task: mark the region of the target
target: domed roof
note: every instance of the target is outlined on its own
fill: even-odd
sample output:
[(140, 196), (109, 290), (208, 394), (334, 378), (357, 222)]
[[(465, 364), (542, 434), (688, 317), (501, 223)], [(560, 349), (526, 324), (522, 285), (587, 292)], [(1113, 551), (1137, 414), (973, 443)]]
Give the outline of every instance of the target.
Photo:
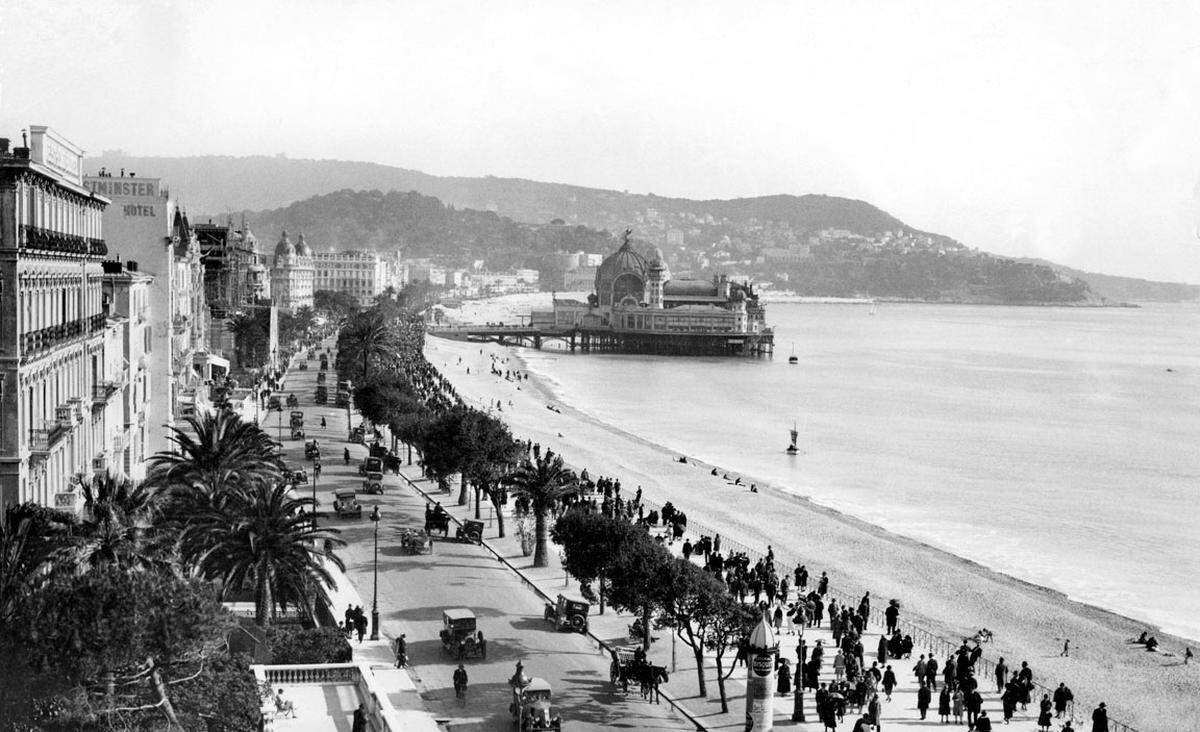
[(647, 261), (643, 256), (633, 249), (630, 239), (631, 230), (626, 230), (623, 243), (619, 249), (604, 259), (597, 269), (595, 283), (597, 292), (601, 297), (601, 304), (606, 305), (612, 302), (606, 302), (605, 295), (610, 293), (614, 281), (623, 274), (633, 274), (640, 280), (644, 282), (647, 268)]
[(296, 255), (296, 250), (288, 236), (285, 229), (281, 234), (281, 237), (275, 248), (275, 258), (290, 257)]
[(655, 248), (649, 261), (648, 267), (656, 269), (661, 269), (665, 268), (665, 261), (660, 248), (656, 247)]
[(308, 257), (314, 256), (312, 250), (307, 243), (303, 233), (300, 233), (296, 247), (296, 252), (297, 256)]

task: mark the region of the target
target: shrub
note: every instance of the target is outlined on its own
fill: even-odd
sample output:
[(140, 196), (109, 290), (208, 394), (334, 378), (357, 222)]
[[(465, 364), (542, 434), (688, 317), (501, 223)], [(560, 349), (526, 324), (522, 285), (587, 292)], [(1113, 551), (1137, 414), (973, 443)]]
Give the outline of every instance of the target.
[(267, 642), (270, 648), (273, 664), (311, 664), (346, 663), (352, 661), (352, 649), (348, 640), (339, 629), (329, 627), (308, 629), (273, 628), (268, 632)]

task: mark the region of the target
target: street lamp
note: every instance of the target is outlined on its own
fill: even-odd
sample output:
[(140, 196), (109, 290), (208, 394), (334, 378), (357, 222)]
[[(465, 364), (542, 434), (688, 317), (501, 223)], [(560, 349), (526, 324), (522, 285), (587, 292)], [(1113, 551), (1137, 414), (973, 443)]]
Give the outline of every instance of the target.
[(804, 627), (803, 622), (800, 626), (800, 635), (798, 649), (798, 672), (795, 676), (794, 699), (794, 706), (792, 716), (792, 721), (799, 722), (805, 722), (804, 701), (804, 693), (806, 650), (804, 639)]
[(374, 525), (374, 581), (372, 611), (372, 630), (370, 639), (374, 641), (379, 640), (378, 583), (378, 529), (381, 516), (379, 506), (375, 505), (370, 516), (370, 518)]
[(317, 529), (317, 482), (320, 470), (320, 459), (319, 456), (313, 461), (312, 486), (312, 500), (313, 512), (312, 527), (315, 532)]

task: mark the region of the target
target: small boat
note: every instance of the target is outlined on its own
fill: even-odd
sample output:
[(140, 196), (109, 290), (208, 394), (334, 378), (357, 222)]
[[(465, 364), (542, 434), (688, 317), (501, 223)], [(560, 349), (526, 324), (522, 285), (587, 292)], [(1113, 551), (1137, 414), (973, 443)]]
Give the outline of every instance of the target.
[(798, 432), (796, 428), (796, 424), (794, 423), (793, 427), (790, 431), (790, 444), (786, 450), (789, 455), (794, 455), (798, 453), (797, 442), (798, 436)]
[(788, 363), (792, 365), (798, 364), (798, 358), (795, 353), (795, 347), (793, 342), (792, 348), (792, 352), (788, 359)]

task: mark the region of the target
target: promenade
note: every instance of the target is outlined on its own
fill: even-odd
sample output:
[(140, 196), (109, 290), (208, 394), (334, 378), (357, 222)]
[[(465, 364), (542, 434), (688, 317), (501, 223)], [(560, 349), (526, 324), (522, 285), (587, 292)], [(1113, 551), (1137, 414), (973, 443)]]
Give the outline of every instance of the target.
[[(386, 475), (384, 495), (359, 494), (364, 509), (362, 519), (338, 519), (330, 516), (334, 490), (361, 486), (357, 465), (367, 452), (362, 445), (349, 445), (347, 409), (313, 403), (318, 370), (313, 360), (308, 371), (292, 370), (282, 395), (295, 393), (305, 414), (306, 436), (320, 440), (323, 468), (316, 485), (322, 524), (338, 528), (349, 545), (340, 551), (354, 595), (339, 587), (337, 598), (359, 596), (369, 617), (374, 588), (374, 526), (368, 516), (376, 504), (383, 515), (379, 525), (378, 597), (383, 639), (378, 642), (352, 640), (357, 660), (370, 659), (373, 664), (391, 663), (390, 641), (403, 632), (407, 637), (411, 675), (422, 707), (452, 730), (493, 730), (511, 727), (509, 680), (519, 659), (527, 675), (546, 679), (553, 686), (555, 704), (569, 729), (599, 730), (615, 726), (651, 730), (681, 730), (694, 728), (667, 705), (650, 705), (614, 692), (608, 680), (609, 660), (591, 640), (581, 635), (555, 632), (542, 620), (543, 601), (483, 546), (438, 540), (432, 555), (407, 555), (400, 549), (399, 530), (423, 526), (425, 500), (401, 477)], [(455, 700), (451, 678), (456, 665), (442, 650), (438, 637), (444, 608), (465, 607), (474, 611), (488, 644), (488, 657), (464, 661), (470, 681), (466, 700)], [(289, 463), (311, 470), (311, 464), (303, 461), (303, 442), (284, 440)], [(392, 701), (412, 706), (417, 699), (402, 694)], [(278, 417), (264, 419), (264, 429), (273, 434)], [(350, 465), (343, 464), (344, 448), (351, 449)], [(415, 466), (404, 473), (416, 478)], [(345, 607), (334, 607), (339, 619)], [(311, 495), (311, 485), (300, 494)]]

